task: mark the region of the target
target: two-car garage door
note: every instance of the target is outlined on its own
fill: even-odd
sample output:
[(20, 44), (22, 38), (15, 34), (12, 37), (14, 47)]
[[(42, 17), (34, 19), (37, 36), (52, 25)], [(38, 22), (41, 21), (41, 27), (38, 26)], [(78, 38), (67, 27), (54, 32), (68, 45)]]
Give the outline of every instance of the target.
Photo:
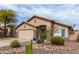
[(27, 39), (25, 40), (33, 39), (34, 31), (35, 30), (29, 30), (25, 29), (27, 30), (19, 30), (19, 31), (18, 35), (20, 39)]

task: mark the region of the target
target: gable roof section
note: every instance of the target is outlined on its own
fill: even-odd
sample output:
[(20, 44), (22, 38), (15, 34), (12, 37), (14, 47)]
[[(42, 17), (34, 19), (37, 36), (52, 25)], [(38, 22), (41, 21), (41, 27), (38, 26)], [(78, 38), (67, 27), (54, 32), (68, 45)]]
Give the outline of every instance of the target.
[(38, 16), (34, 16), (32, 17), (26, 21), (29, 22), (30, 21), (34, 18), (38, 18), (42, 20), (44, 20), (50, 22), (55, 22), (55, 21), (42, 17)]
[(65, 24), (59, 23), (53, 20), (48, 19), (43, 17), (38, 16), (34, 16), (32, 17), (26, 21), (29, 22), (30, 21), (34, 18), (38, 18), (42, 20), (48, 21), (59, 25), (64, 26), (69, 28), (73, 28), (70, 26)]
[(19, 28), (23, 23), (24, 25), (24, 23), (29, 25), (35, 28), (36, 28), (36, 27), (26, 22), (22, 22), (22, 23), (15, 28), (15, 29)]
[(71, 30), (73, 31), (73, 30), (72, 26), (71, 26), (64, 24), (56, 22), (54, 23), (56, 24), (67, 27)]
[(35, 28), (37, 28), (35, 26), (28, 23), (26, 23), (30, 21), (34, 18), (38, 18), (42, 20), (50, 22), (56, 24), (67, 27), (72, 30), (73, 30), (72, 26), (71, 26), (64, 24), (56, 22), (56, 21), (45, 18), (38, 16), (34, 16), (32, 17), (25, 22), (23, 22), (15, 28), (17, 29), (18, 28), (23, 24), (24, 24), (24, 23), (29, 25)]
[(54, 23), (62, 26), (69, 27), (70, 29), (71, 26), (64, 24), (56, 22)]

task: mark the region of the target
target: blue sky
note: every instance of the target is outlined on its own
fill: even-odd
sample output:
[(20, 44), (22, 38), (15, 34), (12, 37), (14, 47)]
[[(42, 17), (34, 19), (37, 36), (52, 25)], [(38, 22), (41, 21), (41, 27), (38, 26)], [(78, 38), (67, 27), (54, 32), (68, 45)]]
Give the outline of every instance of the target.
[(7, 9), (5, 8), (10, 9), (11, 9), (15, 11), (16, 11), (17, 17), (16, 19), (18, 20), (17, 24), (19, 24), (24, 21), (28, 19), (34, 15), (41, 16), (51, 19), (55, 20), (55, 21), (70, 25), (71, 25), (75, 24), (75, 28), (79, 28), (79, 5), (77, 4), (16, 4), (12, 5), (0, 5), (0, 9)]

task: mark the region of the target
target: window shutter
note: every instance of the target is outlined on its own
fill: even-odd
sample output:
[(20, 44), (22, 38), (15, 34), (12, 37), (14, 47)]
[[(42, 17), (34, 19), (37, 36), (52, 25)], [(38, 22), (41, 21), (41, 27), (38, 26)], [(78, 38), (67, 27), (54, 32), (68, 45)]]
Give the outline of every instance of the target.
[(61, 29), (61, 36), (64, 37), (65, 37), (65, 29)]

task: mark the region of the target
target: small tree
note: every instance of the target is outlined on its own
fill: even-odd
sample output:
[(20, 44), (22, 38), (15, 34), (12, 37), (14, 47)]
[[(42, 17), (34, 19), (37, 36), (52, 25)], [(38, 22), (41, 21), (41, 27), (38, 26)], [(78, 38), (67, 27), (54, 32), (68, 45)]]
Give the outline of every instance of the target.
[(52, 28), (48, 31), (51, 31), (50, 36), (51, 34), (51, 38), (52, 38), (54, 34), (55, 34), (58, 29), (59, 28), (56, 27)]
[(6, 28), (7, 24), (11, 22), (15, 22), (15, 11), (11, 10), (4, 9), (0, 10), (0, 22), (4, 23), (4, 29), (5, 36), (6, 38), (7, 34)]
[(47, 29), (46, 28), (41, 26), (41, 28), (40, 26), (37, 30), (38, 35), (37, 33), (37, 43), (43, 43), (47, 36)]
[(11, 24), (9, 25), (8, 26), (9, 30), (10, 28), (9, 36), (11, 36), (12, 37), (14, 33), (15, 25)]

